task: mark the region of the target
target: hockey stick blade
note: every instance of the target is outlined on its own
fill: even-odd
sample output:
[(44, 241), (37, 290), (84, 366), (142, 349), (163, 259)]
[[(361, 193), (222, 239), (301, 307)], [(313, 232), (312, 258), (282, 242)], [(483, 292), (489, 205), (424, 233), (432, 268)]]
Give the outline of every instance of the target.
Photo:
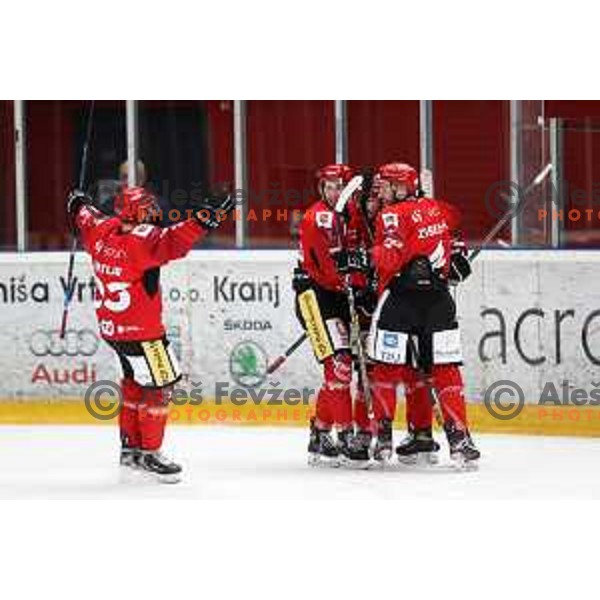
[(532, 188), (542, 183), (551, 171), (552, 171), (553, 167), (552, 163), (548, 163), (545, 167), (534, 179), (532, 183)]
[(348, 202), (352, 196), (357, 190), (361, 188), (364, 179), (362, 175), (355, 175), (350, 181), (344, 188), (341, 192), (335, 206), (334, 211), (339, 214), (343, 213)]

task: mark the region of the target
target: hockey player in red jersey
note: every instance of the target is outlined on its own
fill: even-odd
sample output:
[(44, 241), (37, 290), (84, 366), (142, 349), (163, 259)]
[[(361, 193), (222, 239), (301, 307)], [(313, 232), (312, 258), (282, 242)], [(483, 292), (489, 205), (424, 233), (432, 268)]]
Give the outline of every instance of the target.
[[(462, 378), (459, 368), (462, 359), (455, 303), (448, 289), (449, 276), (459, 270), (465, 278), (469, 269), (468, 261), (453, 250), (452, 230), (455, 226), (449, 206), (434, 199), (419, 197), (417, 171), (404, 163), (390, 163), (379, 168), (377, 175), (380, 196), (384, 205), (377, 218), (372, 258), (378, 276), (379, 298), (369, 337), (368, 354), (377, 363), (372, 370), (372, 381), (375, 417), (378, 423), (376, 450), (382, 458), (392, 454), (392, 425), (396, 408), (396, 388), (401, 383), (413, 392), (419, 404), (414, 408), (423, 407), (424, 389), (423, 378), (435, 388), (439, 398), (452, 459), (462, 462), (473, 462), (479, 458), (479, 452), (474, 445), (468, 430)], [(397, 450), (400, 456), (406, 449), (406, 445), (421, 452), (436, 452), (437, 446), (432, 436), (430, 412), (420, 414), (421, 418), (411, 415), (409, 410), (409, 419), (420, 421), (409, 428), (409, 438)]]
[[(308, 452), (310, 463), (327, 462), (339, 463), (340, 459), (368, 461), (368, 451), (356, 448), (354, 443), (351, 389), (352, 373), (352, 356), (349, 341), (350, 314), (345, 286), (345, 275), (351, 272), (351, 284), (357, 288), (365, 287), (368, 258), (365, 248), (365, 226), (353, 200), (348, 204), (346, 216), (335, 214), (334, 207), (342, 190), (352, 177), (352, 170), (347, 165), (333, 164), (321, 168), (317, 174), (317, 185), (320, 198), (306, 211), (299, 229), (301, 261), (294, 275), (294, 288), (297, 294), (297, 315), (309, 338), (316, 358), (322, 364), (324, 381), (316, 399), (316, 415), (312, 421)], [(334, 438), (332, 428), (337, 427), (337, 442)]]
[[(430, 433), (433, 421), (433, 409), (430, 388), (431, 384), (430, 375), (420, 372), (412, 371), (404, 385), (406, 418), (408, 433), (396, 448), (398, 459), (402, 462), (409, 464), (415, 464), (421, 461), (432, 463), (437, 463), (436, 454), (439, 450), (439, 444), (432, 442)], [(460, 229), (460, 214), (456, 207), (444, 201), (438, 200), (446, 219), (452, 236), (450, 266), (448, 277), (448, 285), (455, 286), (463, 281), (470, 275), (471, 271), (467, 256), (467, 251)]]
[(70, 225), (91, 258), (96, 284), (95, 307), (100, 335), (116, 351), (122, 370), (122, 406), (119, 416), (121, 446), (120, 465), (149, 472), (163, 481), (174, 482), (179, 480), (181, 467), (168, 459), (160, 452), (166, 423), (170, 389), (181, 377), (176, 357), (167, 338), (162, 319), (162, 304), (160, 282), (160, 267), (187, 254), (195, 243), (218, 225), (234, 207), (234, 200), (229, 197), (206, 206), (188, 220), (163, 228), (153, 225), (152, 220), (158, 209), (155, 198), (142, 187), (130, 187), (123, 190), (115, 202), (115, 215), (107, 216), (94, 207), (90, 198), (80, 191), (73, 192), (68, 198), (67, 211)]

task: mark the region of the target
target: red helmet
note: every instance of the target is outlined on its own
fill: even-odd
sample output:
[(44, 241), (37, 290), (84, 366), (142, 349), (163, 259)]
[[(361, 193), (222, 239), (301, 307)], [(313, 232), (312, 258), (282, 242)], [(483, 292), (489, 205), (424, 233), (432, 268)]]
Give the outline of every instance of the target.
[(348, 165), (342, 164), (330, 164), (319, 169), (316, 174), (317, 182), (317, 187), (319, 195), (327, 202), (330, 203), (325, 197), (324, 192), (324, 183), (327, 181), (334, 181), (340, 183), (345, 186), (351, 179), (353, 175), (353, 171)]
[(154, 220), (157, 216), (160, 209), (154, 195), (142, 187), (135, 186), (133, 187), (125, 187), (116, 198), (114, 210), (116, 215), (124, 222), (131, 223), (142, 223)]
[(351, 179), (353, 175), (353, 171), (348, 165), (342, 164), (330, 164), (319, 169), (316, 174), (319, 189), (323, 181), (330, 180), (340, 180), (346, 185)]
[(411, 166), (405, 163), (388, 163), (378, 168), (377, 175), (377, 179), (387, 181), (392, 184), (396, 183), (397, 184), (401, 183), (406, 185), (407, 189), (407, 197), (413, 196), (417, 196), (417, 192), (419, 187), (419, 177), (417, 171)]

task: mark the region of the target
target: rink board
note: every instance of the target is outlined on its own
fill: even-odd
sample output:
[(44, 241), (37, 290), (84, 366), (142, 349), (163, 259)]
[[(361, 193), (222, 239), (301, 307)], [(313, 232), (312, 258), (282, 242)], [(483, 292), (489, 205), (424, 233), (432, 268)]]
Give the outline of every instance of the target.
[[(516, 418), (506, 421), (498, 421), (479, 403), (469, 404), (469, 425), (473, 431), (495, 433), (594, 437), (600, 436), (600, 409), (596, 407), (587, 408), (567, 407), (554, 408), (550, 410), (527, 404)], [(239, 407), (230, 404), (218, 405), (208, 399), (201, 408), (171, 407), (169, 414), (169, 424), (176, 426), (250, 426), (307, 427), (310, 415), (314, 412), (312, 405), (308, 410), (287, 408), (275, 409), (268, 407), (243, 406)], [(66, 399), (34, 399), (23, 401), (4, 401), (0, 403), (0, 425), (116, 425), (116, 418), (99, 421), (88, 412), (78, 397)], [(394, 428), (404, 430), (404, 403), (399, 401)]]
[[(474, 275), (457, 292), (465, 362), (466, 393), (474, 426), (483, 430), (600, 435), (600, 420), (594, 403), (600, 400), (600, 298), (596, 276), (600, 264), (600, 253), (591, 251), (485, 251), (474, 265)], [(296, 390), (309, 404), (275, 406), (255, 405), (251, 399), (234, 408), (245, 414), (255, 410), (301, 411), (302, 417), (283, 419), (268, 415), (264, 423), (288, 425), (303, 424), (319, 384), (319, 369), (306, 343), (273, 376), (265, 377), (266, 364), (281, 353), (301, 332), (294, 314), (291, 272), (297, 257), (293, 251), (194, 251), (188, 258), (163, 269), (162, 281), (167, 328), (186, 375), (180, 386), (183, 393), (194, 389), (203, 400), (203, 408), (215, 407), (208, 418), (191, 419), (199, 424), (217, 422), (216, 409), (226, 410), (228, 393), (234, 390), (260, 389)], [(78, 281), (66, 343), (58, 339), (67, 255), (63, 253), (0, 254), (0, 423), (94, 423), (81, 400), (92, 382), (118, 379), (118, 370), (110, 350), (97, 338), (92, 298), (94, 289), (88, 257), (78, 254), (75, 271)], [(495, 419), (483, 405), (486, 392), (498, 381), (512, 381), (520, 387), (527, 406), (516, 419)], [(513, 401), (504, 383), (494, 389), (505, 390), (500, 398), (505, 406)], [(262, 424), (251, 419), (224, 419), (232, 424)], [(187, 414), (181, 406), (178, 422), (185, 423)]]

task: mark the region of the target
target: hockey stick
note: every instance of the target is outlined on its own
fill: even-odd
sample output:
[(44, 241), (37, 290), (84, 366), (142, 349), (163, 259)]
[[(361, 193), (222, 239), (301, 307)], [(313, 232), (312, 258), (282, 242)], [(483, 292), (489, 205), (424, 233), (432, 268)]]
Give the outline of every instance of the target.
[[(72, 233), (72, 240), (67, 273), (67, 283), (64, 295), (63, 311), (60, 330), (60, 338), (64, 339), (66, 331), (70, 306), (74, 293), (74, 264), (78, 241), (76, 233)], [(90, 106), (87, 119), (86, 136), (83, 147), (79, 174), (78, 189), (83, 190), (85, 178), (92, 128), (94, 105), (95, 101), (92, 100)]]
[[(488, 233), (485, 237), (480, 246), (474, 249), (468, 257), (470, 264), (478, 257), (481, 252), (497, 235), (504, 226), (524, 208), (527, 196), (546, 179), (552, 169), (552, 164), (548, 163), (530, 183), (520, 195), (518, 202), (512, 207)], [(419, 370), (425, 384), (429, 388), (432, 405), (436, 421), (439, 427), (443, 427), (443, 416), (439, 394), (432, 380), (432, 375), (426, 374), (422, 368), (417, 370)], [(409, 348), (417, 364), (420, 364), (419, 355), (411, 335), (409, 333), (408, 340)], [(458, 422), (455, 415), (451, 415), (455, 422)]]
[[(347, 298), (350, 316), (350, 347), (356, 349), (357, 355), (356, 363), (358, 367), (359, 384), (362, 389), (369, 419), (373, 419), (373, 404), (371, 390), (367, 371), (365, 350), (362, 342), (359, 317), (356, 308), (356, 300), (354, 290), (352, 284), (350, 270), (344, 275), (344, 285)], [(348, 203), (354, 193), (361, 188), (364, 178), (360, 175), (354, 177), (342, 191), (334, 209), (337, 216), (337, 231), (340, 248), (344, 251), (344, 237), (343, 232), (340, 227), (340, 221), (344, 223), (343, 214)]]
[(271, 374), (281, 367), (281, 366), (304, 342), (307, 338), (306, 332), (303, 332), (298, 339), (296, 339), (288, 349), (282, 354), (278, 357), (268, 366), (267, 371), (268, 376)]
[(423, 381), (428, 388), (430, 393), (431, 402), (436, 422), (439, 427), (443, 427), (444, 421), (438, 392), (433, 383), (431, 374), (427, 374), (424, 370), (421, 365), (420, 357), (413, 339), (412, 334), (408, 333), (408, 346), (417, 367), (417, 369)]
[[(352, 196), (361, 186), (363, 182), (363, 177), (359, 175), (352, 178), (342, 191), (333, 212), (342, 213), (346, 206), (348, 201)], [(271, 374), (281, 367), (287, 360), (304, 342), (308, 336), (304, 331), (289, 347), (285, 352), (277, 357), (267, 368), (267, 374)]]
[(363, 180), (361, 188), (361, 192), (358, 204), (359, 213), (369, 239), (369, 242), (372, 246), (374, 239), (374, 233), (370, 224), (366, 205), (370, 197), (373, 184), (374, 173), (372, 168), (368, 167), (362, 169), (362, 174)]
[(468, 258), (471, 263), (481, 252), (497, 235), (504, 226), (524, 208), (526, 198), (534, 188), (538, 186), (547, 178), (553, 167), (552, 163), (548, 163), (530, 183), (520, 195), (518, 200), (512, 208), (508, 210), (502, 218), (498, 222), (488, 233), (480, 245), (473, 250)]
[(344, 188), (341, 192), (339, 197), (334, 208), (334, 212), (341, 215), (344, 211), (348, 202), (352, 196), (357, 190), (361, 188), (364, 178), (362, 175), (355, 175)]
[(359, 384), (362, 389), (369, 419), (373, 419), (374, 415), (372, 397), (366, 363), (366, 356), (361, 336), (359, 316), (356, 310), (355, 295), (351, 282), (351, 276), (349, 272), (345, 277), (345, 285), (351, 319), (350, 341), (351, 347), (355, 347), (357, 352), (357, 360), (359, 380)]
[[(530, 192), (544, 181), (552, 169), (552, 164), (548, 163), (544, 168), (524, 190), (518, 203), (509, 210), (502, 218), (488, 233), (481, 244), (472, 251), (468, 258), (469, 262), (473, 262), (481, 252), (496, 236), (509, 220), (515, 216), (524, 206), (524, 200)], [(282, 366), (287, 359), (298, 349), (307, 338), (306, 334), (302, 333), (297, 340), (292, 343), (290, 347), (269, 366), (267, 373), (271, 374)], [(344, 200), (343, 207), (349, 198), (360, 186), (354, 187), (357, 182), (353, 182), (352, 191), (349, 196), (345, 196), (345, 200), (341, 195), (336, 206), (336, 212), (341, 200)], [(372, 232), (368, 226), (367, 219), (361, 206), (361, 216), (365, 222), (370, 237), (372, 237)]]

